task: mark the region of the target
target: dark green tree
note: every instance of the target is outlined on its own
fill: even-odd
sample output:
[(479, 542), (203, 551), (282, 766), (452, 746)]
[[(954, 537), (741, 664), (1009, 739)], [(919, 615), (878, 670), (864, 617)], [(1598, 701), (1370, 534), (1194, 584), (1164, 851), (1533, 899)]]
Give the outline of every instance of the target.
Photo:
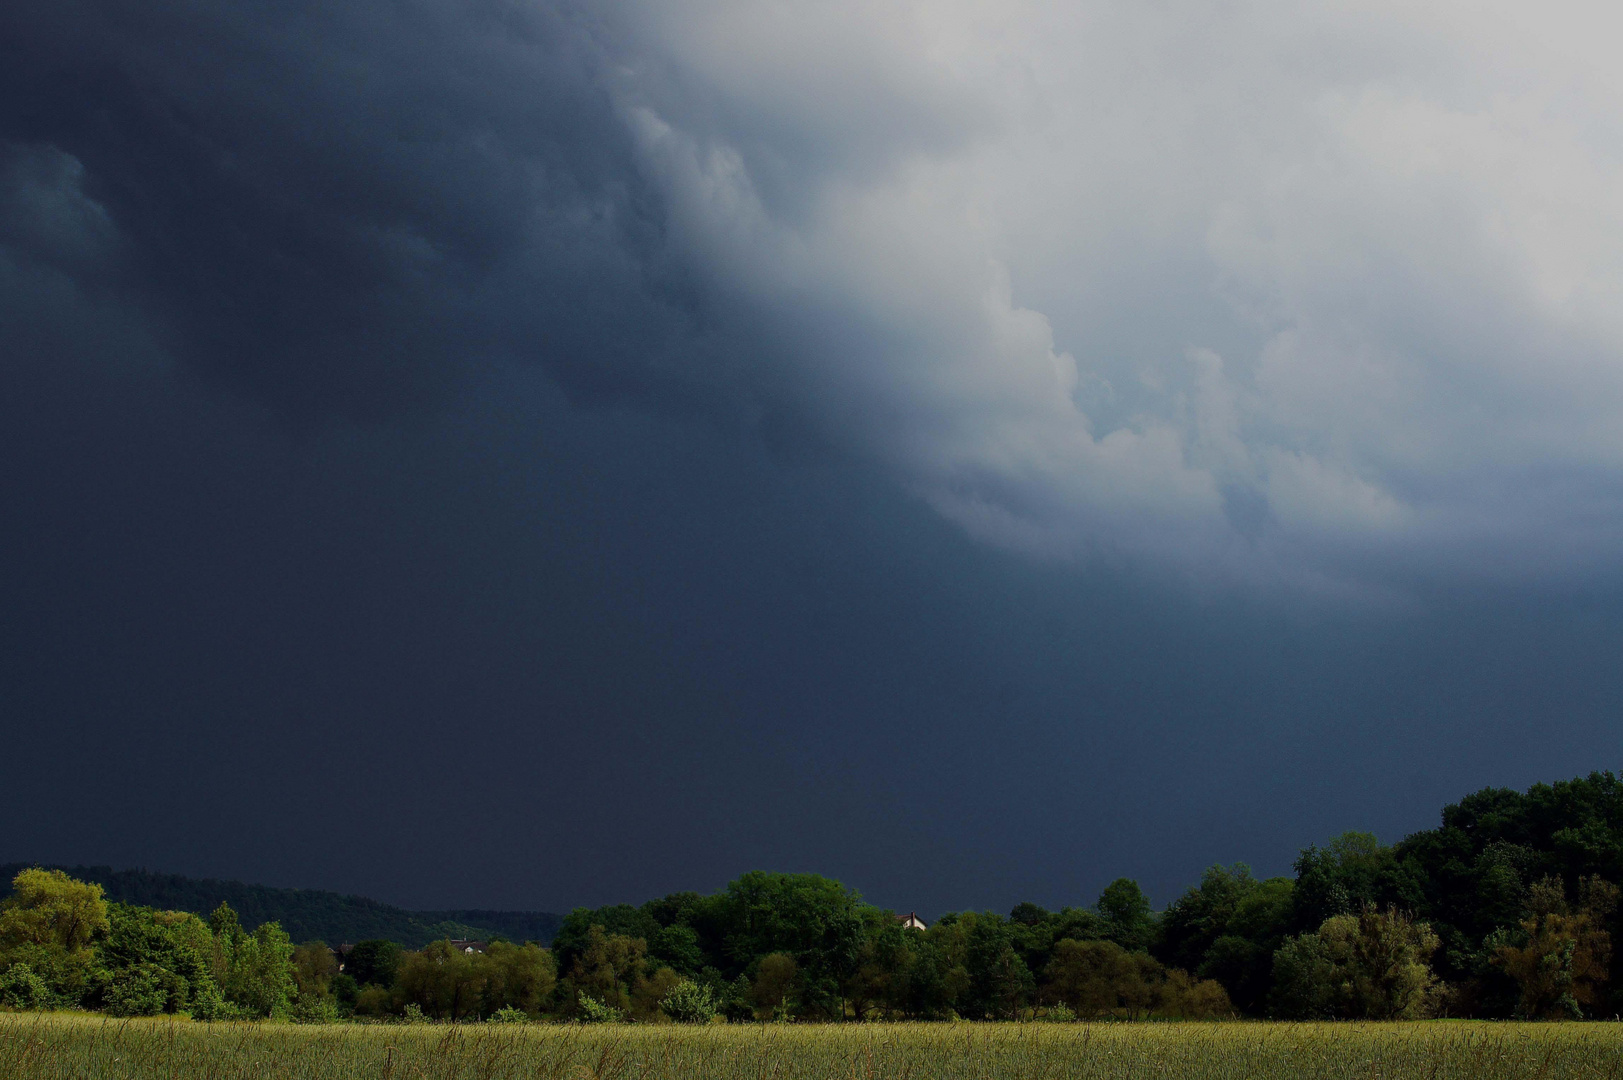
[(1242, 900), (1253, 892), (1259, 884), (1245, 864), (1237, 863), (1230, 867), (1215, 865), (1206, 870), (1199, 885), (1189, 889), (1162, 913), (1154, 954), (1167, 966), (1194, 972), (1200, 968), (1214, 942), (1225, 934)]
[(1239, 899), (1225, 924), (1223, 933), (1212, 943), (1194, 974), (1199, 978), (1216, 980), (1224, 987), (1233, 1004), (1244, 1013), (1260, 1016), (1266, 1009), (1266, 999), (1272, 980), (1274, 954), (1286, 941), (1294, 924), (1294, 883), (1288, 878), (1275, 878), (1260, 882)]
[(992, 912), (967, 914), (962, 918), (966, 929), (964, 964), (969, 980), (960, 1011), (971, 1018), (1017, 1019), (1031, 1002), (1035, 988), (1035, 980), (1027, 964), (1016, 948), (1011, 924)]
[(1103, 936), (1131, 952), (1147, 948), (1153, 939), (1156, 927), (1150, 902), (1136, 881), (1120, 877), (1105, 887), (1094, 907), (1105, 921)]
[(580, 951), (586, 947), (592, 926), (599, 927), (605, 934), (643, 940), (645, 947), (654, 940), (662, 928), (660, 924), (648, 911), (629, 904), (619, 904), (596, 909), (578, 908), (566, 916), (551, 946), (553, 955), (560, 971), (567, 972), (571, 970)]
[(747, 966), (770, 954), (783, 953), (794, 958), (800, 982), (797, 995), (801, 1009), (808, 1014), (836, 1020), (844, 1017), (843, 983), (856, 969), (864, 932), (864, 907), (858, 894), (840, 883), (819, 875), (751, 872), (729, 884), (720, 905), (727, 929), (723, 949), (734, 965)]
[(675, 924), (660, 928), (649, 943), (650, 957), (687, 977), (697, 976), (705, 966), (705, 958), (699, 942), (698, 934), (693, 928), (684, 924)]
[(1296, 874), (1294, 896), (1296, 927), (1302, 930), (1314, 929), (1333, 916), (1360, 912), (1364, 906), (1403, 901), (1399, 863), (1394, 849), (1381, 845), (1373, 834), (1365, 832), (1345, 832), (1322, 847), (1310, 847), (1302, 851), (1295, 863)]
[(372, 985), (386, 988), (394, 985), (402, 953), (400, 946), (388, 940), (372, 939), (356, 943), (344, 959), (344, 973), (353, 978), (359, 986)]

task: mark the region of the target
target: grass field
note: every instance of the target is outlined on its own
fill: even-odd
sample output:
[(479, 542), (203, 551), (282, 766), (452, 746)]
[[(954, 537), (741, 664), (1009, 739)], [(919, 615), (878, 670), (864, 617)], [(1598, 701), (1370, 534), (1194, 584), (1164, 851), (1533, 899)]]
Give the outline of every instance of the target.
[(819, 1080), (885, 1078), (997, 1080), (1056, 1078), (1400, 1078), (1623, 1077), (1623, 1024), (1398, 1023), (1394, 1024), (885, 1024), (665, 1027), (468, 1026), (325, 1026), (221, 1024), (13, 1014), (0, 1016), (0, 1076), (6, 1080), (310, 1078), (371, 1077), (395, 1080), (502, 1080), (521, 1077), (554, 1080)]

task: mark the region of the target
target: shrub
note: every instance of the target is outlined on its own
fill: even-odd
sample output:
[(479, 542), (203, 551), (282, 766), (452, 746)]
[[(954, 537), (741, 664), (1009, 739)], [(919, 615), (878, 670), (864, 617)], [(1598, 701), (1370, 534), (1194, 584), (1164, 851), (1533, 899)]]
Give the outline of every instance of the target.
[(1421, 1019), (1433, 1014), (1441, 998), (1441, 989), (1427, 962), (1440, 943), (1430, 926), (1392, 908), (1382, 912), (1367, 904), (1359, 915), (1338, 915), (1325, 920), (1316, 932), (1287, 941), (1274, 956), (1275, 986), (1271, 1001), (1273, 1014), (1286, 1018), (1336, 1017), (1380, 1020)]
[(224, 999), (211, 985), (208, 992), (196, 994), (187, 1010), (191, 1017), (195, 1020), (207, 1022), (219, 1022), (243, 1019), (242, 1011)]
[(730, 1021), (747, 1021), (754, 1019), (754, 1011), (752, 1003), (752, 987), (746, 975), (741, 974), (731, 983), (723, 986), (719, 1005), (723, 1015)]
[(123, 1017), (156, 1015), (163, 1012), (171, 997), (165, 978), (169, 973), (159, 965), (147, 962), (131, 965), (115, 972), (107, 982), (103, 994), (105, 1009), (110, 1015)]
[(303, 996), (290, 1008), (289, 1018), (293, 1023), (308, 1024), (329, 1024), (338, 1022), (343, 1016), (336, 1002), (330, 998), (309, 995)]
[(377, 985), (366, 985), (359, 990), (354, 1003), (354, 1013), (359, 1016), (385, 1017), (394, 1011), (395, 1005), (390, 989)]
[(530, 1016), (521, 1009), (510, 1006), (505, 1006), (494, 1011), (487, 1019), (487, 1023), (506, 1024), (521, 1024), (530, 1022)]
[(646, 976), (636, 980), (631, 993), (627, 1015), (635, 1020), (644, 1021), (652, 1020), (659, 1016), (662, 1002), (677, 985), (684, 981), (683, 977), (669, 967), (662, 966)]
[(90, 1001), (99, 997), (102, 1004), (117, 1015), (152, 1015), (159, 1012), (174, 1013), (188, 1009), (199, 999), (218, 993), (218, 988), (211, 973), (209, 955), (213, 950), (209, 929), (194, 915), (116, 904), (109, 908), (109, 931), (95, 945), (96, 962)]
[(333, 977), (330, 983), (329, 988), (332, 998), (343, 1007), (349, 1009), (354, 1009), (361, 991), (361, 987), (353, 977), (341, 972)]
[(484, 954), (476, 955), (477, 969), (483, 980), (482, 1003), (485, 1011), (493, 1012), (505, 1007), (531, 1015), (539, 1013), (553, 999), (556, 980), (555, 965), (550, 951), (534, 944), (516, 945), (495, 940)]
[(1227, 993), (1220, 983), (1211, 979), (1196, 980), (1181, 969), (1172, 969), (1167, 972), (1164, 980), (1156, 990), (1155, 1015), (1165, 1018), (1191, 1020), (1208, 1020), (1234, 1016), (1234, 1008)]
[(582, 995), (579, 1000), (577, 1019), (582, 1024), (613, 1023), (623, 1022), (624, 1014), (621, 1010), (607, 1005), (589, 996)]
[(678, 1023), (707, 1024), (717, 1016), (718, 1007), (710, 988), (690, 980), (684, 979), (676, 984), (659, 1002), (660, 1009), (669, 1017)]
[(787, 1019), (792, 1007), (793, 992), (797, 981), (798, 965), (793, 956), (784, 951), (766, 955), (760, 962), (751, 993), (757, 1016), (763, 1019)]
[(26, 964), (14, 962), (0, 977), (0, 1006), (21, 1010), (38, 1010), (51, 1008), (55, 1003), (47, 984)]
[(0, 974), (15, 965), (23, 967), (44, 985), (49, 996), (51, 1008), (60, 1008), (78, 1003), (92, 989), (95, 975), (95, 951), (90, 948), (68, 951), (59, 946), (26, 943), (9, 947), (0, 945)]
[(1335, 1016), (1338, 1008), (1338, 987), (1336, 966), (1325, 943), (1316, 934), (1304, 934), (1286, 941), (1277, 951), (1274, 958), (1274, 987), (1269, 999), (1271, 1015), (1284, 1019), (1322, 1019)]
[(401, 1018), (405, 1024), (423, 1024), (428, 1023), (428, 1019), (419, 1005), (414, 1002), (405, 1005)]

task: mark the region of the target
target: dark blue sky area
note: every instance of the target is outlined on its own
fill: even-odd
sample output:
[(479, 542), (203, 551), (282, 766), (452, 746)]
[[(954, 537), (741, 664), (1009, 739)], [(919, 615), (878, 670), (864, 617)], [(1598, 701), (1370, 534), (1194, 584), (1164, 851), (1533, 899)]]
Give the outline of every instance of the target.
[(358, 892), (405, 904), (566, 908), (718, 886), (748, 867), (821, 871), (847, 880), (879, 903), (922, 910), (1087, 902), (1115, 875), (1135, 876), (1163, 903), (1214, 861), (1247, 860), (1263, 873), (1285, 872), (1297, 848), (1355, 826), (1391, 838), (1434, 823), (1440, 805), (1485, 784), (1519, 786), (1608, 764), (1620, 691), (1616, 600), (1432, 604), (1426, 611), (1359, 613), (1212, 595), (1106, 568), (1045, 567), (976, 545), (933, 514), (836, 460), (784, 460), (744, 437), (625, 410), (572, 408), (535, 373), (499, 372), (444, 417), (415, 427), (287, 432), (255, 409), (217, 402), (162, 377), (45, 365), (8, 367), (4, 385), (4, 633), (6, 858), (98, 862)]

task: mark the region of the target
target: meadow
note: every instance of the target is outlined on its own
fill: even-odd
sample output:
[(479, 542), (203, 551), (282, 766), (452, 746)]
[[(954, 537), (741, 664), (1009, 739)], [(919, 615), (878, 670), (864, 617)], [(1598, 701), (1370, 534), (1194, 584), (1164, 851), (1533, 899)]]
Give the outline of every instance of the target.
[(1623, 1076), (1623, 1024), (1529, 1024), (1497, 1022), (1313, 1023), (910, 1024), (651, 1026), (478, 1025), (471, 1026), (211, 1024), (165, 1019), (117, 1020), (91, 1016), (0, 1015), (0, 1075), (9, 1080), (189, 1080), (376, 1078), (383, 1080), (799, 1080), (1120, 1078), (1269, 1080), (1289, 1078), (1538, 1078)]

